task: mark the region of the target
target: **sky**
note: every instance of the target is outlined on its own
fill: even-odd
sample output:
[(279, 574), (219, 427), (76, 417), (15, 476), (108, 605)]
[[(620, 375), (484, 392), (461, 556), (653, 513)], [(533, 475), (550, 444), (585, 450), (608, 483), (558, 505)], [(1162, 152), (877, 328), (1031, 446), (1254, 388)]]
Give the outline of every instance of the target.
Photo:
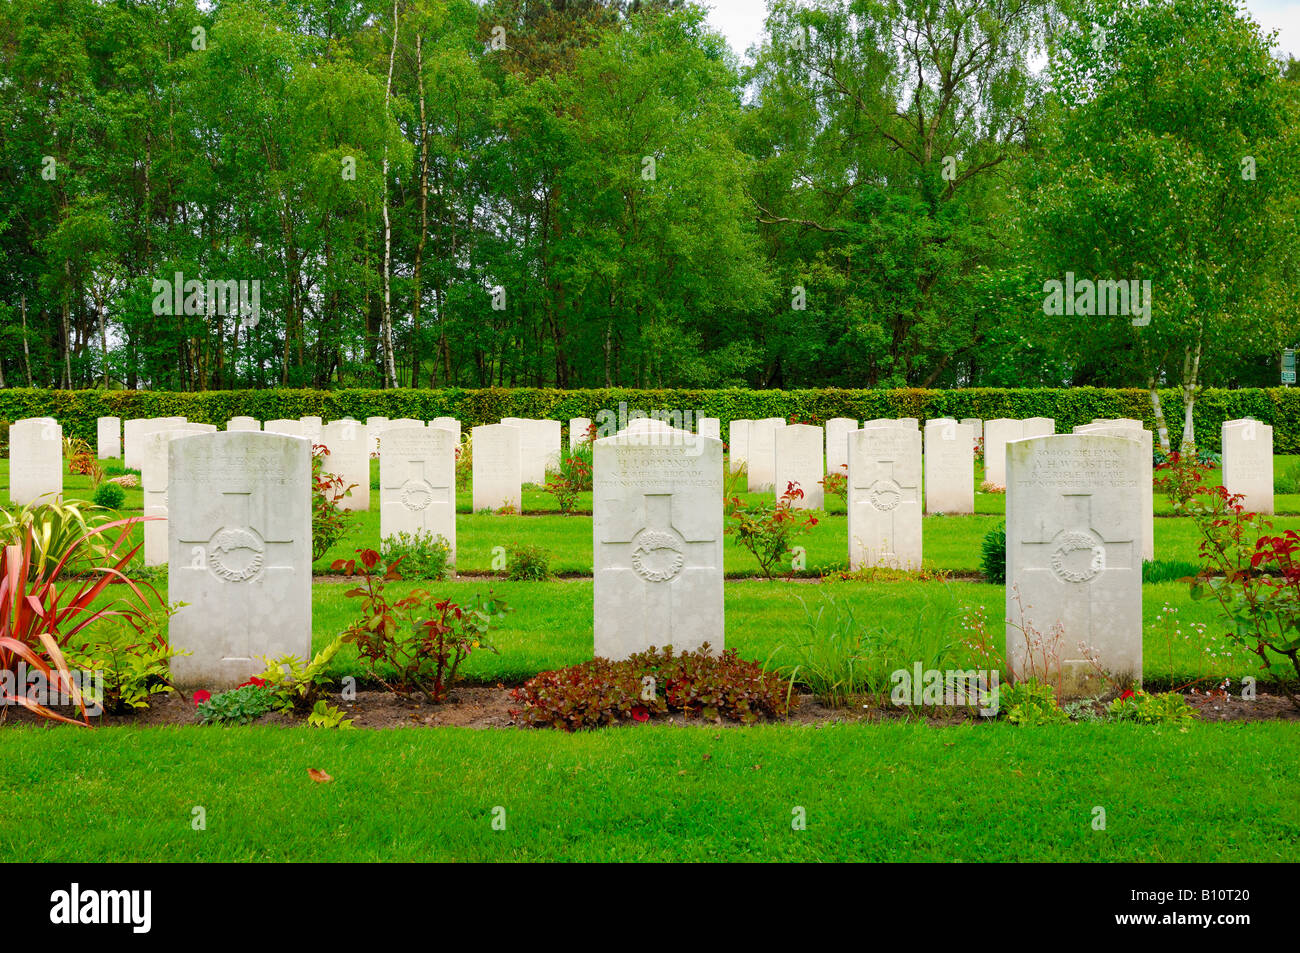
[[(757, 41), (762, 33), (766, 10), (766, 0), (700, 0), (709, 9), (709, 23), (726, 36), (732, 48), (742, 56), (749, 47)], [(1300, 57), (1300, 0), (1246, 0), (1245, 6), (1250, 15), (1267, 31), (1278, 29), (1278, 50)]]

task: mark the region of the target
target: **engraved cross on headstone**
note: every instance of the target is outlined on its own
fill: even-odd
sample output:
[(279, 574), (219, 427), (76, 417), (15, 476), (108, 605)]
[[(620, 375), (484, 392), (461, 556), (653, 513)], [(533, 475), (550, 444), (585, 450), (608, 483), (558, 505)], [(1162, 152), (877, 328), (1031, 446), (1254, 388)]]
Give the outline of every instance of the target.
[(692, 569), (715, 568), (718, 558), (718, 541), (711, 539), (694, 539), (673, 524), (672, 493), (648, 494), (642, 496), (642, 519), (633, 524), (640, 526), (626, 539), (601, 540), (601, 547), (623, 568), (629, 568), (644, 581), (645, 620), (655, 625), (664, 625), (664, 636), (670, 636), (673, 600), (671, 582)]
[[(271, 535), (266, 527), (254, 525), (252, 490), (223, 490), (221, 507), (216, 511), (225, 514), (225, 522), (214, 530), (212, 538), (197, 539), (198, 533), (188, 532), (179, 540), (183, 555), (189, 555), (189, 569), (205, 572), (229, 587), (253, 587), (232, 590), (231, 597), (240, 600), (242, 611), (236, 617), (239, 621), (232, 643), (243, 647), (235, 654), (222, 660), (247, 661), (252, 660), (252, 642), (264, 624), (259, 607), (262, 584), (267, 574), (292, 573), (292, 540), (267, 538)], [(228, 579), (215, 569), (227, 555), (208, 551), (214, 539), (221, 530), (251, 532), (261, 544), (261, 568), (246, 579)]]
[[(1062, 494), (1062, 514), (1059, 520), (1045, 521), (1041, 538), (1020, 540), (1019, 545), (1027, 560), (1022, 570), (1027, 573), (1047, 573), (1065, 589), (1060, 619), (1050, 621), (1063, 623), (1068, 639), (1070, 631), (1088, 633), (1092, 631), (1091, 618), (1093, 600), (1092, 583), (1104, 579), (1108, 570), (1133, 569), (1134, 539), (1108, 539), (1094, 527), (1091, 493)], [(1063, 652), (1077, 651), (1076, 639), (1058, 648)], [(1049, 536), (1050, 526), (1061, 526)]]
[[(865, 502), (879, 513), (887, 513), (889, 517), (889, 532), (880, 555), (887, 558), (896, 556), (895, 548), (898, 531), (897, 518), (902, 503), (918, 503), (920, 498), (920, 487), (907, 476), (900, 476), (898, 466), (899, 461), (894, 458), (880, 458), (870, 470), (870, 475), (874, 476), (870, 483), (863, 487), (866, 491)], [(892, 506), (883, 506), (878, 504), (872, 493), (880, 491), (890, 494), (897, 492), (897, 499)], [(907, 480), (910, 485), (905, 485), (902, 480)]]

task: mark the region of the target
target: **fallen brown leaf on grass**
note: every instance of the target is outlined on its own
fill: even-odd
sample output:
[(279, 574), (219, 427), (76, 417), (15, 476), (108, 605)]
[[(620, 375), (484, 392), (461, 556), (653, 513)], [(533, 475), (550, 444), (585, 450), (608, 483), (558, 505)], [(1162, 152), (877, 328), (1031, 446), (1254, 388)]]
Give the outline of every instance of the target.
[(317, 783), (331, 782), (334, 778), (324, 771), (319, 769), (312, 768), (307, 770), (310, 778)]

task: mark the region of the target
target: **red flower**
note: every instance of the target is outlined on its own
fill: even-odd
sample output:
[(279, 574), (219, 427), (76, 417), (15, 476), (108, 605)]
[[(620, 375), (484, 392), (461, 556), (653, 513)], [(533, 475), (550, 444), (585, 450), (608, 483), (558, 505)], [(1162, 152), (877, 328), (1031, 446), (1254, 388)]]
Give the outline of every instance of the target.
[(1135, 693), (1131, 690), (1126, 690), (1119, 695), (1119, 699), (1122, 701), (1135, 697)]
[(240, 688), (254, 685), (260, 687), (265, 687), (266, 683), (264, 679), (255, 676), (251, 677), (245, 682), (238, 686)]
[(198, 690), (193, 693), (193, 701), (196, 706), (211, 699), (211, 693), (206, 690)]
[(631, 715), (634, 720), (638, 722), (646, 722), (649, 718), (649, 713), (647, 709), (641, 706), (636, 706), (631, 711)]

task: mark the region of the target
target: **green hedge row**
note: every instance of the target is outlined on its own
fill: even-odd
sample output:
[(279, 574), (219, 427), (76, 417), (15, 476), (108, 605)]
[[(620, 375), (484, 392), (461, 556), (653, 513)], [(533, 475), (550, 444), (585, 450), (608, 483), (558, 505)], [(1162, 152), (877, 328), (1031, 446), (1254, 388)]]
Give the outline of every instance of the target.
[[(95, 440), (97, 416), (141, 417), (186, 416), (190, 421), (223, 425), (232, 416), (245, 415), (264, 420), (318, 415), (324, 419), (380, 417), (429, 419), (444, 415), (458, 418), (466, 428), (510, 416), (567, 420), (572, 417), (596, 418), (603, 409), (617, 414), (622, 404), (630, 411), (691, 413), (693, 417), (710, 416), (722, 419), (725, 440), (730, 420), (778, 417), (816, 423), (838, 416), (862, 420), (885, 417), (1055, 418), (1059, 433), (1097, 417), (1133, 417), (1155, 425), (1148, 393), (1140, 389), (1031, 389), (759, 390), (611, 389), (562, 391), (545, 389), (335, 390), (280, 390), (187, 392), (0, 389), (0, 422), (47, 415), (60, 421), (66, 434)], [(1300, 453), (1300, 389), (1281, 388), (1203, 391), (1196, 400), (1194, 421), (1199, 444), (1217, 451), (1222, 421), (1249, 416), (1273, 425), (1276, 453)], [(1181, 432), (1182, 402), (1177, 389), (1162, 390), (1161, 399), (1173, 438)]]

